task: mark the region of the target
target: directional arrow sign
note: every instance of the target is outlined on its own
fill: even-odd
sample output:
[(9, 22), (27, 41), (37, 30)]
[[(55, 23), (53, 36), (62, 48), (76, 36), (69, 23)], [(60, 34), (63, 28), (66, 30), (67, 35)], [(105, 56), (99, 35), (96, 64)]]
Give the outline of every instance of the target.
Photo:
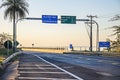
[(42, 15), (42, 23), (53, 23), (57, 24), (58, 22), (58, 16), (56, 15)]
[(76, 16), (61, 16), (61, 23), (64, 24), (76, 24)]
[(11, 49), (12, 47), (12, 42), (9, 40), (8, 40), (4, 42), (4, 47), (8, 49)]

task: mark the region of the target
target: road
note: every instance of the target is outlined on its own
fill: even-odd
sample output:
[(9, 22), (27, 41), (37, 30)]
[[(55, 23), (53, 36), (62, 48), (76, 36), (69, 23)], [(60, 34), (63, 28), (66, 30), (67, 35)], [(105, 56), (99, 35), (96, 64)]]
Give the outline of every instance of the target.
[(70, 54), (59, 54), (51, 53), (33, 52), (24, 52), (21, 56), (18, 68), (19, 76), (18, 75), (18, 80), (120, 80), (120, 58), (118, 57), (113, 57), (95, 56), (82, 55)]

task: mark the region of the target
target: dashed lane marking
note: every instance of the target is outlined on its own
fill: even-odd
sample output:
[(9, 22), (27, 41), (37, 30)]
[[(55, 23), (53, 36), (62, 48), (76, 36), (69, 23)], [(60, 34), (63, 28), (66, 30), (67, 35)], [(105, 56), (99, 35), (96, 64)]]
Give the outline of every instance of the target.
[(85, 59), (88, 60), (92, 60), (89, 58)]
[(97, 73), (102, 75), (105, 76), (114, 76), (112, 74), (104, 72), (97, 72)]
[(98, 60), (98, 62), (103, 62), (103, 60)]
[(111, 64), (115, 65), (119, 65), (119, 63), (115, 62)]

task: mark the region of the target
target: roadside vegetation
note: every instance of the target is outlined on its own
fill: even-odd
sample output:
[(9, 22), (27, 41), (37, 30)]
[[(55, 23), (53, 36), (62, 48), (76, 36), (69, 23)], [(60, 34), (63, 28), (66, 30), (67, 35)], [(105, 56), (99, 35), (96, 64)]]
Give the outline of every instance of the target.
[[(13, 29), (13, 39), (11, 38), (12, 36), (12, 35), (11, 35), (4, 33), (0, 34), (0, 63), (7, 57), (13, 53), (13, 52), (14, 51), (15, 52), (16, 51), (15, 48), (15, 44), (13, 44), (13, 51), (12, 50), (11, 49), (9, 53), (11, 54), (9, 54), (7, 53), (7, 49), (4, 48), (4, 42), (7, 40), (13, 41), (13, 43), (17, 42), (15, 40), (16, 36), (15, 33), (16, 35), (15, 30), (15, 21), (18, 19), (24, 18), (26, 15), (26, 13), (30, 13), (28, 12), (28, 8), (29, 4), (25, 1), (27, 0), (2, 0), (3, 2), (0, 7), (1, 8), (5, 7), (3, 8), (5, 8), (5, 12), (4, 17), (5, 19), (8, 18), (12, 21), (13, 21), (13, 27), (14, 31)], [(3, 72), (2, 68), (1, 70), (1, 64), (0, 67), (0, 77)]]
[[(111, 27), (108, 29), (112, 29), (113, 30), (113, 34), (112, 32), (111, 36), (115, 36), (115, 40), (113, 41), (109, 39), (106, 40), (111, 42), (111, 47), (106, 49), (109, 51), (116, 52), (120, 54), (120, 25), (116, 25)], [(120, 15), (116, 15), (109, 21), (120, 21)]]
[(3, 33), (0, 34), (0, 63), (13, 52), (12, 51), (10, 48), (9, 53), (8, 55), (8, 51), (4, 46), (4, 42), (8, 40), (12, 41), (11, 35), (8, 34), (3, 32)]
[(2, 0), (3, 3), (1, 4), (0, 8), (5, 8), (4, 14), (4, 18), (6, 19), (9, 18), (11, 22), (12, 20), (13, 24), (13, 51), (16, 52), (16, 43), (15, 45), (16, 41), (16, 29), (15, 24), (18, 19), (25, 18), (27, 13), (28, 15), (29, 13), (28, 9), (29, 5), (28, 2), (25, 0)]
[(5, 57), (6, 58), (13, 53), (13, 51), (11, 50), (9, 50), (9, 55), (7, 53), (7, 49), (3, 48), (0, 48), (0, 76), (4, 73), (4, 69), (3, 71), (1, 63), (3, 62), (4, 59), (5, 61)]
[(0, 33), (0, 77), (4, 72), (3, 68), (2, 70), (2, 65), (1, 64), (3, 61), (4, 60), (10, 55), (13, 53), (12, 49), (9, 49), (9, 53), (8, 55), (8, 51), (4, 46), (4, 42), (8, 40), (12, 41), (11, 35), (10, 35), (6, 33)]

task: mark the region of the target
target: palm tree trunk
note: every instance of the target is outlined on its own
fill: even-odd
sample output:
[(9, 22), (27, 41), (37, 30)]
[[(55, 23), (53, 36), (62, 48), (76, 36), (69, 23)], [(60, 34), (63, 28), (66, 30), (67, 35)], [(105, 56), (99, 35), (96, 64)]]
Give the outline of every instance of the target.
[[(14, 7), (13, 12), (13, 52), (16, 52), (16, 31), (15, 18), (15, 7)], [(15, 0), (14, 1), (14, 6), (15, 6)]]

